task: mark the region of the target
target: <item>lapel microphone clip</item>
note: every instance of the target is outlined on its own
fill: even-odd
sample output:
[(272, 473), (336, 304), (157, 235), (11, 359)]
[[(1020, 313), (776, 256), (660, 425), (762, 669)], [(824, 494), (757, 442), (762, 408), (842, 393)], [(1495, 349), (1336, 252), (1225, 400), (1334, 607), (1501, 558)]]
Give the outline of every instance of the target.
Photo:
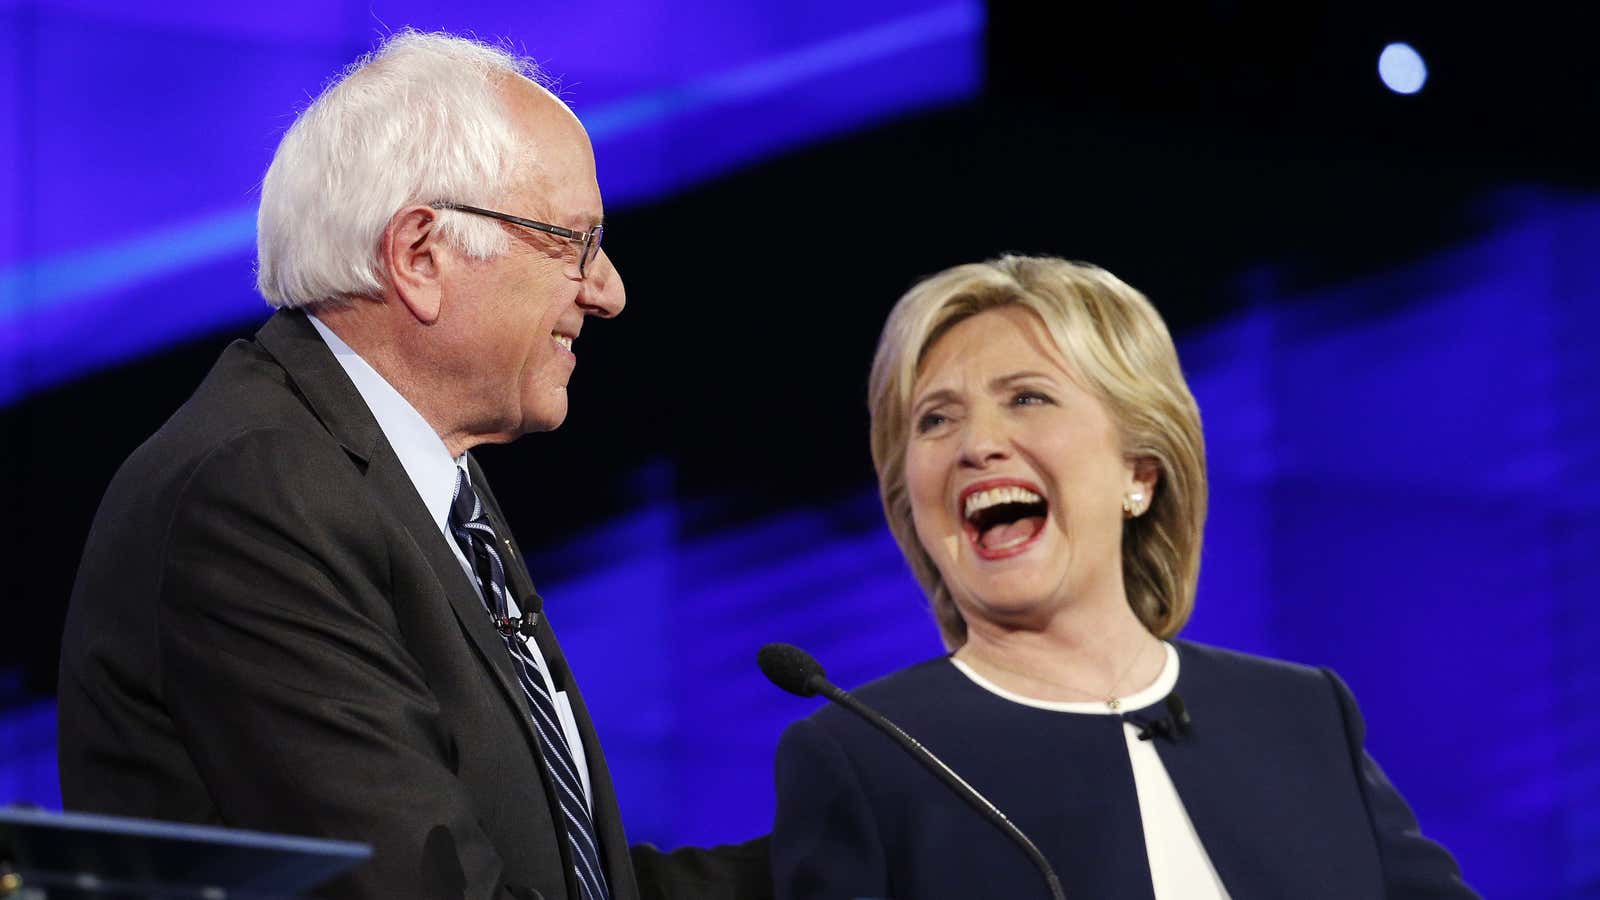
[(1168, 714), (1157, 719), (1149, 720), (1127, 715), (1123, 719), (1139, 727), (1138, 740), (1147, 741), (1160, 737), (1176, 743), (1191, 732), (1192, 720), (1180, 695), (1173, 691), (1164, 701)]
[(520, 617), (493, 617), (492, 622), (497, 631), (505, 637), (511, 637), (519, 634), (526, 638), (534, 638), (540, 615), (536, 612), (530, 612)]

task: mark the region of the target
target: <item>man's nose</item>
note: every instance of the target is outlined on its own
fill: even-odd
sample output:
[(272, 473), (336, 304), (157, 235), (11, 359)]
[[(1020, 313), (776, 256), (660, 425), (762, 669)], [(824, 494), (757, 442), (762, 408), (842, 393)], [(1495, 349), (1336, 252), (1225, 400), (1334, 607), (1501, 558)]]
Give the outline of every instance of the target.
[(601, 249), (586, 274), (578, 295), (578, 303), (587, 314), (610, 319), (621, 313), (626, 303), (625, 290), (620, 274), (605, 251)]

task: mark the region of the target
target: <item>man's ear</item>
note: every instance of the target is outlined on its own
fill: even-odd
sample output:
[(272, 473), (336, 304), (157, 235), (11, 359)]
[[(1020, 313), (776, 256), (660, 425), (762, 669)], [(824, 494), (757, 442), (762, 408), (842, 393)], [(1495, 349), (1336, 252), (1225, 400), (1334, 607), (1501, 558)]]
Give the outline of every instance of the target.
[(422, 324), (431, 325), (437, 320), (442, 302), (442, 286), (440, 282), (441, 255), (444, 251), (438, 229), (439, 219), (437, 211), (427, 206), (409, 206), (392, 217), (381, 238), (380, 253), (396, 295), (409, 312)]

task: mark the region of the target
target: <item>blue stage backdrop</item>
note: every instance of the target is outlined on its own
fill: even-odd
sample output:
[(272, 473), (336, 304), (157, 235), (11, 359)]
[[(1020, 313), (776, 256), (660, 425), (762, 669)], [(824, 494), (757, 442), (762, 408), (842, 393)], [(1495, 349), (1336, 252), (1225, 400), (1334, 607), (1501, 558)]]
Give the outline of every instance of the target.
[[(260, 4), (86, 0), (0, 1), (0, 406), (50, 384), (172, 342), (262, 315), (251, 279), (256, 191), (282, 131), (331, 77), (393, 27), (514, 36), (513, 50), (534, 56), (555, 78), (594, 139), (603, 191), (612, 208), (662, 194), (779, 149), (818, 140), (857, 125), (973, 94), (981, 81), (984, 14), (982, 0), (877, 0), (765, 3), (736, 0), (610, 0), (601, 6), (476, 0), (445, 4), (405, 0), (336, 4), (298, 0)], [(163, 276), (184, 272), (183, 297), (158, 288)]]
[[(1256, 300), (1250, 313), (1180, 341), (1184, 364), (1204, 412), (1214, 499), (1196, 612), (1184, 636), (1335, 669), (1352, 685), (1366, 712), (1370, 750), (1411, 800), (1426, 830), (1450, 846), (1486, 897), (1536, 899), (1600, 896), (1600, 715), (1586, 693), (1600, 684), (1600, 622), (1583, 612), (1600, 586), (1591, 558), (1600, 541), (1600, 417), (1589, 386), (1600, 381), (1600, 357), (1588, 345), (1599, 329), (1600, 205), (1526, 196), (1496, 199), (1486, 214), (1504, 223), (1473, 243), (1405, 268), (1311, 296), (1283, 296), (1265, 272), (1246, 280)], [(941, 651), (934, 630), (869, 491), (838, 505), (798, 509), (731, 533), (690, 538), (678, 524), (690, 511), (657, 504), (549, 556), (549, 566), (594, 546), (631, 550), (546, 593), (602, 730), (634, 836), (670, 844), (732, 840), (768, 828), (772, 807), (770, 760), (783, 725), (814, 708), (769, 686), (754, 668), (755, 650), (772, 639), (805, 645), (848, 687)]]
[[(1585, 613), (1600, 587), (1592, 552), (1600, 543), (1600, 408), (1590, 399), (1600, 363), (1590, 344), (1599, 330), (1600, 204), (1527, 195), (1497, 201), (1498, 228), (1470, 244), (1406, 268), (1312, 296), (1284, 297), (1266, 274), (1250, 279), (1254, 311), (1179, 343), (1205, 417), (1214, 501), (1197, 610), (1185, 636), (1338, 669), (1364, 704), (1371, 750), (1412, 802), (1425, 829), (1456, 851), (1470, 880), (1491, 897), (1536, 900), (1600, 896), (1600, 717), (1589, 692), (1600, 686), (1600, 622)], [(695, 507), (658, 502), (533, 560), (536, 568), (583, 571), (544, 591), (601, 730), (633, 837), (669, 845), (735, 840), (766, 830), (773, 809), (769, 764), (782, 726), (813, 708), (767, 685), (753, 664), (759, 645), (781, 639), (811, 648), (841, 684), (854, 685), (941, 650), (916, 590), (881, 522), (872, 491), (836, 504), (796, 509), (724, 534), (690, 535)], [(51, 710), (40, 706), (0, 725), (7, 751), (0, 798), (55, 803)], [(672, 472), (662, 467), (639, 474), (641, 496), (661, 496)]]

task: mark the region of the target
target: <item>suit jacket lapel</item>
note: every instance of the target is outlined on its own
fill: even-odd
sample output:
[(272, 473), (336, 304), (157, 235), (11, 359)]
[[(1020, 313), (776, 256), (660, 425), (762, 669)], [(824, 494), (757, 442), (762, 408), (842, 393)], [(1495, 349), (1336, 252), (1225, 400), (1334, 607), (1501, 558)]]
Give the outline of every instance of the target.
[(282, 366), (299, 392), (336, 440), (365, 467), (374, 487), (409, 534), (419, 556), (427, 561), (462, 627), (506, 699), (518, 711), (517, 719), (533, 753), (541, 760), (538, 740), (524, 696), (515, 682), (510, 659), (477, 594), (362, 397), (302, 311), (278, 311), (258, 332), (257, 340)]

